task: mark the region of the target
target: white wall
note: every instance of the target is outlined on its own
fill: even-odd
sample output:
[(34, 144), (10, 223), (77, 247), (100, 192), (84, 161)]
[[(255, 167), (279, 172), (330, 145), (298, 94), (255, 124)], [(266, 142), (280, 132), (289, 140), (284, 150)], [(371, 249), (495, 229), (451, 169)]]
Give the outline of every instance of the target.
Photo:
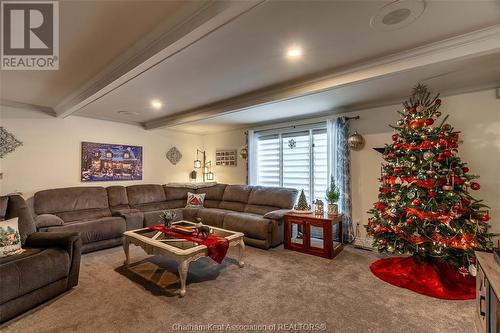
[[(76, 186), (95, 186), (126, 185), (144, 183), (188, 182), (196, 154), (196, 148), (202, 147), (202, 141), (200, 136), (165, 130), (145, 130), (137, 126), (74, 116), (63, 119), (54, 117), (37, 112), (11, 108), (2, 106), (0, 110), (0, 124), (22, 141), (23, 145), (0, 160), (0, 170), (3, 174), (3, 178), (0, 182), (0, 193), (22, 192), (25, 197), (29, 198), (38, 190), (61, 187)], [(80, 182), (80, 154), (82, 141), (137, 145), (143, 147), (143, 181), (101, 182), (84, 183)], [(166, 158), (166, 152), (175, 145), (183, 155), (181, 160), (175, 167)]]
[[(468, 163), (472, 172), (481, 176), (478, 182), (481, 184), (481, 190), (471, 193), (476, 197), (484, 200), (491, 208), (490, 214), (492, 218), (493, 232), (500, 232), (500, 174), (499, 170), (500, 160), (500, 100), (496, 98), (494, 89), (483, 91), (446, 97), (442, 98), (443, 102), (441, 109), (443, 116), (449, 114), (449, 123), (462, 133), (461, 137), (464, 142), (459, 148), (459, 153), (463, 161)], [(366, 212), (377, 199), (379, 183), (377, 179), (380, 175), (380, 167), (383, 160), (380, 154), (371, 148), (376, 147), (383, 147), (385, 143), (389, 143), (392, 130), (388, 125), (399, 119), (396, 110), (401, 110), (401, 105), (394, 105), (355, 112), (351, 115), (360, 115), (362, 119), (351, 122), (351, 128), (361, 133), (367, 142), (365, 148), (360, 152), (352, 151), (351, 158), (353, 221), (358, 221), (362, 225), (366, 224), (369, 216)], [(213, 145), (226, 143), (226, 146), (237, 148), (244, 140), (244, 130), (235, 131), (204, 136), (205, 146), (209, 151), (214, 149)], [(234, 172), (225, 174), (224, 181), (230, 183), (245, 183), (246, 169), (239, 169)], [(360, 227), (361, 239), (365, 236), (364, 228)], [(314, 123), (320, 119), (310, 119)]]
[[(211, 160), (214, 166), (213, 171), (215, 176), (215, 180), (220, 183), (235, 184), (246, 184), (247, 166), (247, 160), (241, 158), (240, 153), (241, 149), (246, 145), (246, 139), (245, 130), (235, 130), (216, 134), (204, 135), (202, 139), (204, 147), (207, 153), (207, 160)], [(237, 149), (237, 163), (236, 167), (228, 166), (215, 166), (215, 155), (216, 149)]]

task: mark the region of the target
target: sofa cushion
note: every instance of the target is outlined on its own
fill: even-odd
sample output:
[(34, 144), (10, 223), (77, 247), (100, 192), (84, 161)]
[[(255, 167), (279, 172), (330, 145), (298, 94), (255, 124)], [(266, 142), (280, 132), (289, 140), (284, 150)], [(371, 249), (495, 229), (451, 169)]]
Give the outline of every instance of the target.
[(214, 200), (205, 199), (204, 203), (204, 207), (207, 208), (219, 208), (221, 202), (222, 201)]
[(246, 237), (249, 237), (262, 240), (267, 239), (272, 227), (270, 219), (266, 219), (261, 216), (248, 213), (230, 213), (224, 216), (223, 224), (223, 228), (229, 230), (236, 231), (244, 233)]
[(205, 193), (205, 199), (208, 200), (221, 201), (223, 197), (225, 189), (226, 189), (227, 185), (225, 184), (218, 184), (213, 186), (196, 189), (196, 193)]
[(61, 218), (64, 222), (83, 221), (93, 220), (111, 216), (111, 212), (108, 208), (98, 209), (74, 210), (76, 211), (57, 212), (53, 214)]
[(187, 200), (186, 207), (191, 208), (203, 208), (204, 206), (205, 195), (204, 193), (200, 193), (198, 194), (189, 192), (188, 195)]
[(107, 193), (103, 187), (73, 187), (69, 188), (63, 188), (46, 190), (35, 193), (34, 198), (34, 207), (36, 215), (45, 214), (52, 214), (62, 212), (85, 210), (101, 209), (105, 210), (109, 208)]
[(180, 187), (170, 186), (164, 185), (164, 189), (166, 197), (166, 200), (182, 200), (186, 201), (188, 192), (192, 192), (195, 190), (185, 187)]
[(106, 188), (106, 189), (108, 196), (109, 206), (111, 207), (124, 206), (128, 206), (129, 202), (128, 203), (127, 191), (125, 187), (123, 186), (110, 186)]
[(62, 226), (49, 227), (46, 231), (53, 232), (62, 232), (66, 231), (71, 232), (80, 232), (81, 238), (83, 244), (110, 239), (122, 237), (126, 229), (126, 224), (125, 219), (118, 217), (106, 217), (104, 218), (88, 221), (67, 223)]
[(70, 264), (70, 259), (68, 254), (65, 250), (52, 248), (41, 250), (37, 249), (23, 255), (16, 260), (5, 263), (0, 266), (0, 299), (0, 303), (4, 303), (10, 300), (26, 294), (37, 289), (68, 276)]
[(20, 234), (18, 226), (18, 217), (7, 220), (0, 221), (0, 258), (18, 254), (22, 252), (21, 245), (22, 247)]
[(202, 208), (198, 210), (197, 215), (198, 218), (201, 218), (203, 224), (206, 224), (211, 226), (218, 227), (222, 228), (223, 224), (224, 216), (225, 216), (233, 211), (228, 210), (213, 208)]
[(167, 205), (169, 209), (182, 208), (186, 207), (186, 199), (182, 199), (184, 200), (171, 200), (167, 201)]
[(64, 221), (58, 216), (51, 214), (42, 214), (35, 217), (35, 223), (38, 229), (39, 228), (48, 227), (52, 226), (63, 225)]
[(249, 213), (257, 214), (259, 215), (263, 215), (267, 213), (273, 211), (281, 209), (278, 207), (269, 206), (261, 205), (246, 205), (244, 211), (244, 212)]
[(148, 203), (162, 202), (166, 200), (165, 192), (162, 185), (148, 184), (150, 185), (134, 185), (126, 187), (129, 204), (133, 206)]
[(198, 216), (199, 208), (184, 208), (183, 210), (182, 208), (183, 219), (189, 221), (196, 221), (196, 219)]
[(253, 187), (252, 186), (244, 185), (227, 185), (224, 191), (224, 192), (222, 200), (226, 202), (238, 202), (242, 203), (247, 204), (249, 196), (251, 192)]
[(160, 211), (165, 210), (170, 208), (169, 203), (170, 202), (164, 201), (162, 202), (155, 202), (140, 204), (135, 205), (131, 205), (132, 208), (137, 209), (143, 212), (156, 211)]
[(223, 201), (219, 203), (219, 208), (227, 210), (239, 212), (243, 212), (245, 210), (246, 204), (239, 202)]
[(272, 187), (254, 186), (249, 196), (248, 201), (248, 205), (255, 205), (270, 206), (277, 207), (285, 209), (291, 209), (295, 203), (298, 193), (296, 189), (288, 188)]

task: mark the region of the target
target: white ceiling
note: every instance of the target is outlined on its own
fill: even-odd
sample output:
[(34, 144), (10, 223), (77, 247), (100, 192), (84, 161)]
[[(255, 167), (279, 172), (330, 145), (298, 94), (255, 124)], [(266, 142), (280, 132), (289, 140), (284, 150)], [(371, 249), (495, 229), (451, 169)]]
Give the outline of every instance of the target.
[[(149, 67), (115, 84), (98, 91), (75, 108), (75, 115), (140, 124), (153, 122), (164, 117), (178, 116), (246, 94), (313, 79), (322, 75), (339, 73), (358, 68), (360, 64), (373, 63), (386, 56), (500, 24), (500, 1), (427, 1), (423, 14), (410, 25), (394, 31), (375, 31), (369, 25), (371, 17), (390, 1), (269, 1), (253, 0), (246, 10), (233, 11), (241, 2), (223, 2), (227, 8), (218, 12), (219, 26), (209, 30), (199, 38), (165, 57), (162, 61), (140, 64)], [(332, 110), (339, 111), (392, 102), (404, 96), (416, 82), (448, 72), (454, 72), (427, 82), (436, 90), (451, 92), (499, 83), (499, 49), (492, 52), (481, 53), (445, 63), (414, 64), (404, 71), (400, 70), (338, 86), (328, 90), (257, 107), (221, 116), (198, 119), (173, 127), (178, 130), (206, 133), (228, 128), (328, 112)], [(64, 90), (60, 88), (66, 82), (53, 73), (54, 79), (37, 75), (37, 86), (31, 86), (29, 73), (11, 72), (5, 81), (3, 71), (1, 85), (10, 84), (9, 88), (0, 89), (1, 98), (27, 103), (56, 107), (76, 86), (75, 81)], [(299, 44), (304, 50), (303, 60), (291, 62), (284, 58), (284, 50), (292, 44)], [(159, 1), (156, 6), (164, 14), (158, 15), (153, 4), (149, 4), (148, 10), (157, 16), (167, 15), (169, 1)], [(113, 1), (115, 5), (134, 4), (139, 17), (150, 15), (142, 12), (139, 1)], [(165, 104), (161, 110), (154, 110), (148, 105), (152, 99), (160, 99)], [(96, 31), (98, 22), (88, 20), (80, 26), (89, 31)], [(127, 41), (129, 46), (148, 30), (142, 25), (142, 30)], [(80, 73), (76, 60), (64, 73)], [(98, 47), (83, 55), (89, 64)], [(115, 19), (120, 22), (134, 13), (126, 12), (122, 18), (118, 12)], [(119, 48), (113, 48), (106, 59), (119, 52)], [(74, 31), (77, 40), (86, 38)], [(79, 54), (76, 43), (73, 54)], [(106, 42), (101, 40), (101, 47), (106, 48)], [(79, 75), (79, 85), (84, 76)], [(117, 112), (128, 111), (129, 115)]]
[(493, 54), (459, 61), (435, 64), (408, 71), (347, 86), (287, 100), (250, 108), (216, 117), (209, 118), (191, 123), (182, 124), (170, 128), (185, 132), (204, 134), (238, 128), (245, 128), (271, 122), (281, 122), (285, 120), (293, 120), (325, 115), (335, 114), (359, 110), (382, 105), (397, 104), (409, 95), (417, 81), (428, 85), (431, 90), (445, 95), (500, 85), (500, 52)]
[(172, 18), (181, 10), (184, 5), (181, 1), (60, 1), (60, 27), (59, 31), (60, 41), (60, 69), (56, 71), (0, 71), (0, 95), (2, 99), (43, 106), (54, 107), (66, 97), (82, 86), (103, 70), (118, 57), (129, 49), (161, 23)]
[[(400, 30), (385, 32), (374, 31), (369, 25), (370, 19), (386, 2), (374, 1), (269, 1), (255, 8), (194, 44), (80, 110), (75, 114), (109, 119), (144, 122), (160, 117), (178, 113), (267, 86), (325, 71), (340, 68), (432, 42), (482, 28), (500, 22), (500, 1), (430, 1), (421, 17), (411, 25)], [(305, 53), (303, 61), (291, 63), (283, 58), (284, 49), (292, 43), (301, 44)], [(159, 111), (149, 108), (149, 101), (154, 98), (164, 100), (165, 107)], [(125, 110), (138, 114), (125, 118), (116, 111)]]

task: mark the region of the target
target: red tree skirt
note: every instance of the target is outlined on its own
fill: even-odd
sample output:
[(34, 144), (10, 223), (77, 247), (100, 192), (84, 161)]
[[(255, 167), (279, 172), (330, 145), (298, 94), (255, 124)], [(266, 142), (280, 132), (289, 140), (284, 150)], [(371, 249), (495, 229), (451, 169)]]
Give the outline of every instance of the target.
[(454, 300), (459, 300), (474, 299), (476, 290), (475, 278), (469, 275), (465, 277), (452, 267), (438, 262), (433, 264), (416, 260), (412, 257), (397, 257), (377, 260), (370, 267), (373, 274), (382, 280), (393, 285), (411, 290), (421, 294), (441, 299)]

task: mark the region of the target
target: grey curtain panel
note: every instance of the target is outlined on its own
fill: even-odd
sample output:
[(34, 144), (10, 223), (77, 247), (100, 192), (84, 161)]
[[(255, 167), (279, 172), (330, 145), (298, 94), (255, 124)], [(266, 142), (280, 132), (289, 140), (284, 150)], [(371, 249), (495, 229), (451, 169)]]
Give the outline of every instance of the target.
[(336, 183), (340, 191), (339, 208), (339, 212), (343, 214), (343, 242), (352, 242), (354, 239), (354, 234), (352, 222), (352, 214), (350, 174), (350, 150), (348, 145), (349, 127), (348, 120), (344, 117), (340, 117), (335, 120), (332, 136), (334, 134), (332, 151), (335, 156), (332, 160), (334, 161), (333, 170)]

